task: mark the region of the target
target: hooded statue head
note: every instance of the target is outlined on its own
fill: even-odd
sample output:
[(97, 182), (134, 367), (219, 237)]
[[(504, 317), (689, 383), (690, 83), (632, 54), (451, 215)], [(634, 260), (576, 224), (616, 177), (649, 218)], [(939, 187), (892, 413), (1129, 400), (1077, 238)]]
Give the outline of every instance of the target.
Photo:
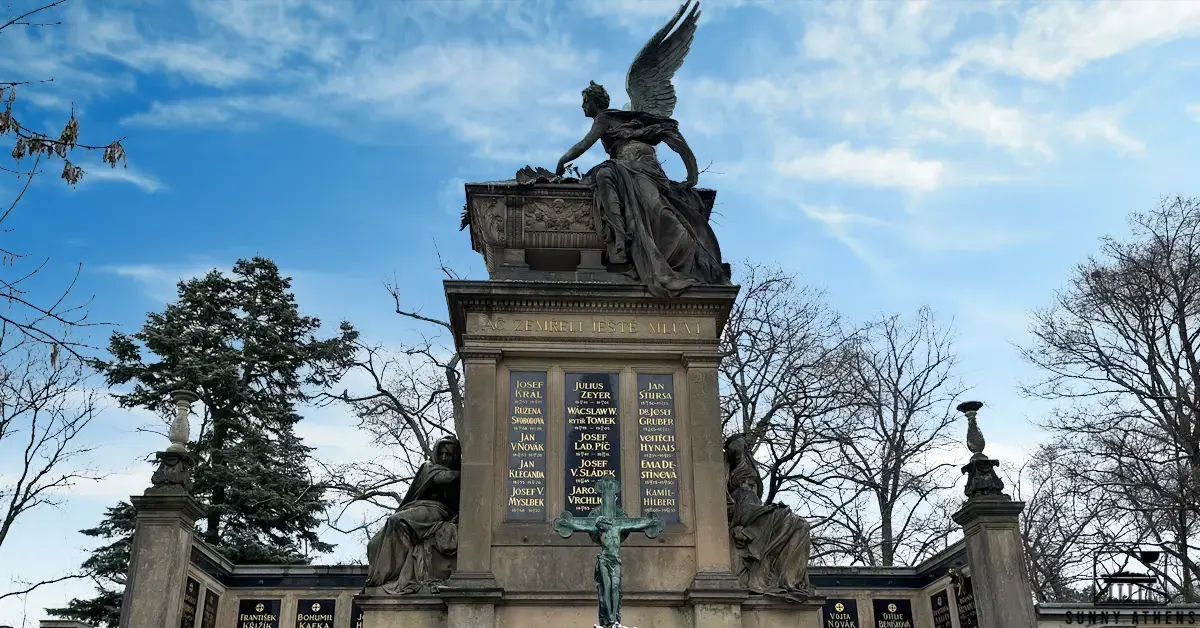
[(454, 470), (459, 470), (461, 467), (461, 445), (458, 439), (452, 435), (448, 435), (438, 440), (433, 449), (433, 462)]

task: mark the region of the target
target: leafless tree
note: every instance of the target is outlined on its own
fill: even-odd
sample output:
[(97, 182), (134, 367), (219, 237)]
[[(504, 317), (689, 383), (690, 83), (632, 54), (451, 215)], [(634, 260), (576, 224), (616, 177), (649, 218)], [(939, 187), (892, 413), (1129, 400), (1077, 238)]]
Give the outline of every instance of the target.
[(1052, 305), (1035, 313), (1032, 342), (1022, 353), (1044, 376), (1025, 388), (1028, 393), (1063, 404), (1044, 424), (1071, 457), (1079, 460), (1079, 481), (1121, 518), (1100, 530), (1113, 552), (1131, 554), (1142, 544), (1158, 545), (1167, 559), (1151, 567), (1171, 591), (1189, 602), (1197, 601), (1197, 481), (1200, 477), (1200, 398), (1196, 386), (1200, 370), (1200, 200), (1176, 197), (1162, 200), (1154, 210), (1133, 215), (1128, 239), (1104, 238), (1100, 253), (1077, 267), (1066, 288), (1057, 295)]
[(761, 459), (767, 502), (806, 479), (802, 461), (811, 450), (829, 442), (830, 434), (826, 424), (844, 404), (839, 373), (849, 339), (840, 316), (826, 305), (823, 292), (801, 285), (779, 268), (747, 262), (740, 265), (738, 281), (742, 289), (721, 337), (722, 427), (727, 434), (743, 433)]
[[(98, 403), (97, 393), (86, 388), (87, 368), (80, 359), (69, 353), (59, 355), (55, 346), (25, 340), (0, 361), (0, 518), (0, 550), (21, 520), (37, 509), (59, 505), (76, 483), (99, 479), (95, 472), (85, 467), (86, 455), (93, 449), (86, 441), (85, 431), (97, 413)], [(19, 584), (18, 590), (0, 592), (0, 599), (23, 595), (42, 586), (84, 576), (78, 573), (71, 573), (53, 579)]]
[[(103, 146), (79, 143), (79, 121), (72, 112), (62, 131), (55, 136), (34, 129), (21, 122), (21, 108), (17, 98), (19, 89), (32, 82), (0, 80), (0, 138), (9, 137), (14, 141), (7, 163), (0, 163), (0, 174), (12, 175), (19, 182), (19, 189), (11, 200), (0, 202), (0, 233), (11, 234), (3, 225), (24, 198), (40, 167), (56, 162), (62, 162), (61, 178), (70, 185), (76, 185), (84, 175), (83, 169), (71, 160), (79, 152), (100, 152), (102, 162), (112, 167), (125, 163), (125, 151), (119, 140)], [(24, 339), (55, 345), (75, 354), (83, 343), (60, 331), (89, 325), (85, 303), (73, 303), (71, 294), (78, 276), (78, 269), (66, 287), (47, 298), (31, 294), (32, 278), (45, 268), (46, 261), (26, 265), (28, 254), (8, 245), (0, 244), (0, 295), (4, 300), (0, 313), (0, 331), (14, 331), (0, 335), (10, 342), (0, 348), (0, 358)], [(59, 25), (49, 15), (68, 0), (57, 0), (49, 3), (35, 3), (32, 7), (13, 9), (8, 6), (8, 16), (0, 17), (0, 37), (18, 28), (41, 28)], [(52, 78), (35, 82), (48, 84)]]
[(1104, 543), (1100, 529), (1113, 525), (1101, 493), (1086, 485), (1077, 468), (1086, 462), (1073, 457), (1058, 444), (1052, 442), (1040, 446), (1014, 474), (1008, 474), (1007, 483), (1014, 498), (1026, 503), (1020, 519), (1021, 535), (1035, 597), (1040, 602), (1086, 601), (1092, 585), (1094, 559)]
[(845, 364), (845, 410), (850, 416), (836, 424), (837, 431), (830, 434), (837, 446), (817, 451), (817, 468), (826, 470), (822, 489), (807, 494), (827, 511), (823, 538), (843, 560), (870, 565), (914, 564), (945, 546), (954, 528), (947, 515), (951, 507), (949, 491), (957, 480), (956, 442), (950, 435), (955, 419), (954, 402), (964, 390), (955, 373), (956, 361), (951, 330), (938, 324), (929, 308), (922, 308), (910, 321), (896, 315), (886, 317), (857, 336)]
[[(366, 384), (353, 390), (346, 388), (339, 394), (324, 393), (323, 403), (340, 403), (348, 405), (359, 419), (359, 428), (370, 435), (372, 443), (387, 454), (382, 458), (342, 464), (323, 464), (324, 484), (339, 498), (330, 518), (330, 526), (344, 533), (363, 532), (374, 529), (379, 521), (397, 508), (409, 482), (423, 462), (433, 458), (433, 448), (440, 437), (458, 433), (464, 412), (461, 361), (448, 337), (451, 328), (449, 322), (403, 308), (398, 283), (386, 286), (394, 299), (396, 313), (408, 320), (433, 327), (435, 333), (407, 346), (392, 348), (358, 342), (359, 353), (351, 370), (351, 379), (362, 379)], [(366, 514), (356, 519), (349, 519), (355, 506), (366, 506)], [(458, 278), (454, 272), (443, 265), (442, 270), (447, 277)]]

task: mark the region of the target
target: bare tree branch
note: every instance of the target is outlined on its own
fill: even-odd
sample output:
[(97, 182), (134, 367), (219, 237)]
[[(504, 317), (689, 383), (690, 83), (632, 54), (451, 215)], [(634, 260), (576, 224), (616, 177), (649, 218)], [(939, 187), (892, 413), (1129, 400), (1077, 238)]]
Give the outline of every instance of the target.
[[(1053, 434), (1061, 456), (1077, 462), (1058, 473), (1078, 491), (1105, 506), (1107, 520), (1066, 519), (1066, 524), (1088, 531), (1087, 542), (1115, 554), (1131, 554), (1139, 544), (1153, 544), (1165, 553), (1166, 560), (1150, 567), (1183, 601), (1196, 602), (1200, 570), (1195, 539), (1198, 519), (1197, 481), (1200, 477), (1200, 390), (1200, 202), (1196, 199), (1164, 198), (1156, 209), (1132, 215), (1129, 239), (1104, 238), (1100, 253), (1077, 267), (1069, 283), (1049, 307), (1034, 313), (1033, 340), (1021, 353), (1044, 375), (1024, 388), (1028, 394), (1062, 403), (1043, 426)], [(1078, 581), (1078, 566), (1066, 565), (1048, 576), (1061, 581)], [(1051, 561), (1048, 569), (1060, 568)]]

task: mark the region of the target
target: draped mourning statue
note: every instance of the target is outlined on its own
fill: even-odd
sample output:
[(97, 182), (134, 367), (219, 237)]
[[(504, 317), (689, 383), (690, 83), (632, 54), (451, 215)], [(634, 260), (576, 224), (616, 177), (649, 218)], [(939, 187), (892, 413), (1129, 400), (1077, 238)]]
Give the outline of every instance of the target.
[[(667, 24), (657, 32), (636, 56), (627, 74), (626, 89), (631, 100), (627, 110), (609, 109), (610, 98), (604, 87), (593, 82), (583, 91), (583, 114), (594, 120), (588, 134), (560, 158), (555, 175), (562, 176), (567, 166), (599, 141), (610, 158), (586, 172), (582, 181), (594, 187), (593, 216), (606, 246), (609, 264), (632, 264), (631, 274), (644, 283), (655, 297), (672, 298), (694, 284), (728, 284), (729, 268), (722, 260), (717, 239), (710, 226), (703, 201), (695, 188), (699, 175), (696, 158), (671, 117), (677, 100), (671, 80), (690, 48), (700, 13), (698, 2), (684, 17), (687, 1)], [(678, 154), (687, 169), (687, 180), (681, 184), (668, 179), (658, 160), (655, 147), (662, 143)]]
[(397, 511), (388, 518), (385, 524), (372, 538), (367, 547), (369, 567), (366, 585), (388, 594), (399, 595), (434, 588), (448, 577), (454, 568), (458, 542), (457, 517), (459, 509), (461, 447), (456, 437), (448, 436), (438, 441), (434, 449), (434, 460), (423, 464), (419, 469)]
[(783, 504), (766, 504), (762, 502), (763, 484), (745, 438), (740, 434), (727, 438), (724, 449), (727, 471), (727, 504), (732, 545), (739, 560), (738, 575), (740, 583), (755, 593), (803, 602), (812, 594), (808, 574), (811, 539), (809, 524)]

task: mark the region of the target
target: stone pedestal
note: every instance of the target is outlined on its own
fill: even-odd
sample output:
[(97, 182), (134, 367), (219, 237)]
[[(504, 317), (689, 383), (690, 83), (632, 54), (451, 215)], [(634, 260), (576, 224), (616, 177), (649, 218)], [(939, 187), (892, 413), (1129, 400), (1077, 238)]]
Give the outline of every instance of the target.
[(165, 626), (178, 626), (180, 622), (183, 594), (191, 553), (195, 521), (203, 514), (199, 504), (184, 491), (154, 493), (152, 488), (146, 495), (131, 497), (132, 504), (136, 510), (136, 523), (131, 551), (130, 565), (123, 601), (120, 628), (161, 628)]
[(822, 628), (821, 609), (824, 602), (824, 598), (813, 598), (803, 604), (788, 603), (761, 597), (756, 597), (746, 601), (742, 607), (742, 628)]
[[(458, 570), (440, 593), (446, 609), (446, 628), (497, 628), (545, 624), (590, 626), (596, 622), (595, 559), (598, 549), (585, 534), (562, 539), (551, 530), (552, 519), (568, 507), (584, 508), (577, 492), (588, 469), (572, 436), (582, 378), (601, 378), (615, 417), (602, 446), (612, 448), (605, 466), (621, 482), (621, 507), (634, 517), (650, 509), (673, 512), (663, 533), (653, 539), (633, 534), (622, 547), (624, 593), (623, 623), (641, 628), (742, 628), (741, 604), (748, 598), (731, 571), (717, 377), (719, 335), (737, 292), (736, 286), (699, 286), (670, 301), (653, 298), (643, 286), (629, 283), (507, 279), (503, 281), (446, 281), (445, 286), (455, 339), (465, 369), (466, 411), (459, 435), (463, 446), (462, 496), (460, 505)], [(669, 414), (651, 414), (645, 400), (654, 385), (670, 393)], [(515, 411), (521, 381), (537, 393), (533, 415)], [(536, 416), (534, 431), (510, 428)], [(669, 478), (666, 489), (651, 490), (652, 479)], [(533, 455), (513, 455), (522, 448)]]
[(441, 598), (434, 594), (426, 595), (376, 596), (359, 595), (354, 598), (354, 604), (363, 610), (363, 628), (443, 628), (446, 624), (447, 610)]
[[(514, 181), (466, 184), (466, 192), (472, 248), (482, 254), (492, 279), (524, 279), (592, 281), (636, 284), (634, 280), (609, 270), (604, 259), (605, 246), (595, 222), (591, 187), (583, 184), (520, 184)], [(707, 216), (712, 210), (716, 194), (714, 190), (697, 188)]]
[(1016, 502), (1004, 495), (979, 495), (969, 498), (961, 509), (953, 514), (954, 521), (963, 527), (979, 624), (981, 628), (1036, 628), (1036, 620), (1027, 565), (1020, 534), (1018, 517), (1024, 507), (1024, 502)]

